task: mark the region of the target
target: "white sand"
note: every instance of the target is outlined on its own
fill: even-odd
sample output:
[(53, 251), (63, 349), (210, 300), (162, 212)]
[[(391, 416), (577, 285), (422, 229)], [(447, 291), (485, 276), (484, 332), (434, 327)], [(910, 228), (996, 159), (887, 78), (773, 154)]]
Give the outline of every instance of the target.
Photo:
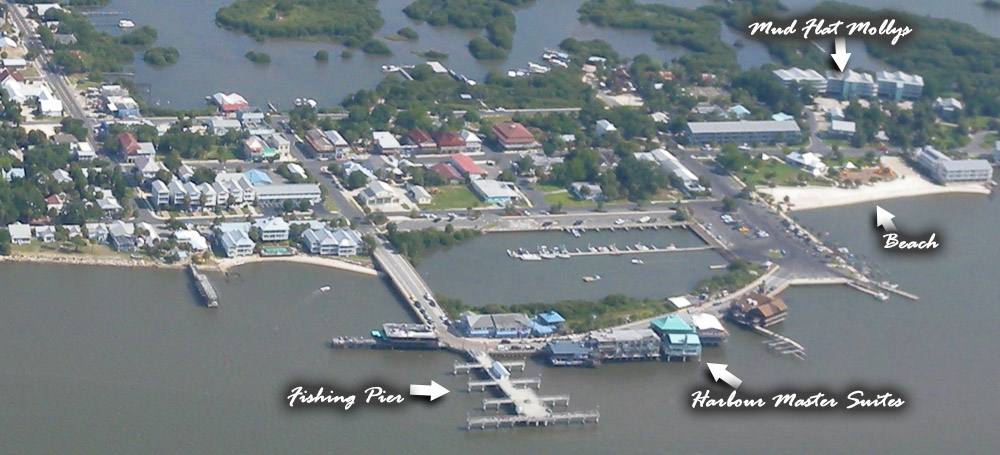
[(338, 269), (373, 276), (378, 276), (378, 272), (373, 268), (349, 262), (339, 259), (326, 257), (306, 256), (286, 256), (272, 257), (247, 256), (235, 258), (221, 258), (217, 259), (217, 266), (220, 271), (225, 272), (231, 268), (247, 264), (267, 262), (289, 262), (313, 265)]
[(791, 211), (848, 205), (889, 199), (953, 193), (989, 195), (991, 190), (988, 186), (978, 183), (969, 183), (940, 185), (928, 180), (909, 167), (898, 157), (882, 157), (882, 164), (894, 171), (899, 177), (893, 181), (864, 185), (859, 188), (853, 189), (814, 186), (796, 187), (758, 188), (759, 192), (771, 194), (776, 202), (782, 202), (788, 196)]

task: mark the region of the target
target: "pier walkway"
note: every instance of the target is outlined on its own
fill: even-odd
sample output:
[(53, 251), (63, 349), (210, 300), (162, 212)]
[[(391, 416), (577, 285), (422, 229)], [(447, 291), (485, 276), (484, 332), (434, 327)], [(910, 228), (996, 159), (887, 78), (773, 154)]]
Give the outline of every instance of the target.
[(189, 264), (189, 270), (194, 280), (194, 284), (200, 295), (204, 300), (206, 304), (209, 308), (214, 308), (218, 306), (218, 296), (212, 284), (207, 276), (198, 271), (196, 266), (193, 264)]
[(499, 389), (502, 397), (495, 399), (487, 399), (483, 401), (483, 408), (496, 407), (507, 404), (514, 406), (514, 415), (479, 416), (467, 418), (467, 429), (484, 429), (488, 427), (500, 428), (506, 426), (512, 427), (517, 425), (534, 426), (546, 426), (559, 423), (597, 423), (599, 419), (599, 411), (569, 412), (554, 413), (547, 405), (568, 404), (570, 398), (566, 395), (540, 397), (534, 389), (517, 387), (522, 384), (540, 384), (540, 379), (533, 378), (523, 379), (514, 379), (502, 368), (495, 368), (498, 363), (486, 351), (470, 351), (466, 354), (478, 365), (477, 369), (487, 372), (491, 379), (483, 381), (470, 381), (469, 385), (470, 391), (474, 386), (493, 386)]

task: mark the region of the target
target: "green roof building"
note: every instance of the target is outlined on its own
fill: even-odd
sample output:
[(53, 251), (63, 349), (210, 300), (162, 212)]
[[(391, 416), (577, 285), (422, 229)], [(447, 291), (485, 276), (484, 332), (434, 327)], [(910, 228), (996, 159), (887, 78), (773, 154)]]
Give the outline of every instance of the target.
[(696, 334), (695, 328), (676, 315), (669, 315), (661, 318), (655, 319), (651, 322), (650, 327), (663, 339), (667, 338), (667, 335), (674, 334)]

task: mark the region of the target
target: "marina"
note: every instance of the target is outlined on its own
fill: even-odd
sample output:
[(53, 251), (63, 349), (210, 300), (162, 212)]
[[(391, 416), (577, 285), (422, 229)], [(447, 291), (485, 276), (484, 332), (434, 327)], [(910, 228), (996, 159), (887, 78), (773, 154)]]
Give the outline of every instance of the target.
[[(585, 249), (577, 248), (570, 250), (563, 245), (550, 247), (542, 245), (537, 247), (534, 252), (530, 251), (523, 247), (516, 250), (508, 249), (507, 256), (524, 261), (538, 261), (544, 259), (567, 259), (575, 257), (596, 256), (620, 256), (624, 254), (671, 253), (677, 253), (713, 250), (711, 246), (678, 247), (672, 244), (665, 247), (660, 247), (650, 244), (637, 243), (633, 245), (627, 245), (620, 248), (614, 244), (603, 246), (588, 245)], [(642, 260), (632, 259), (631, 264), (643, 264)]]

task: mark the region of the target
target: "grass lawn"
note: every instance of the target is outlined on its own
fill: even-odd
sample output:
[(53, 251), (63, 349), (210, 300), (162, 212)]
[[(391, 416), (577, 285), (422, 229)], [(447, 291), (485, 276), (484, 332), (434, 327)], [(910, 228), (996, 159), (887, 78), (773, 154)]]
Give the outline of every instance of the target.
[(327, 211), (332, 213), (339, 211), (339, 207), (332, 198), (328, 197), (324, 197), (323, 202), (323, 208)]
[[(778, 186), (793, 186), (798, 184), (800, 176), (804, 176), (809, 183), (816, 183), (813, 177), (797, 168), (780, 162), (776, 160), (769, 160), (761, 163), (759, 167), (755, 167), (751, 166), (739, 173), (739, 177), (744, 183), (759, 186), (768, 186), (772, 183)], [(765, 175), (772, 177), (769, 180)]]
[(561, 204), (565, 207), (596, 207), (596, 202), (589, 200), (580, 200), (574, 197), (567, 191), (561, 191), (563, 192), (545, 193), (544, 195), (545, 199), (551, 204)]
[(436, 187), (437, 192), (433, 194), (432, 203), (426, 206), (428, 209), (465, 209), (469, 207), (480, 207), (485, 205), (466, 186), (454, 185), (449, 186)]
[(129, 254), (116, 252), (106, 245), (96, 244), (89, 244), (80, 248), (79, 252), (76, 252), (76, 247), (67, 242), (42, 243), (37, 240), (33, 240), (29, 245), (12, 245), (12, 253), (16, 254), (31, 255), (35, 255), (40, 254), (52, 256), (109, 257), (129, 258)]

